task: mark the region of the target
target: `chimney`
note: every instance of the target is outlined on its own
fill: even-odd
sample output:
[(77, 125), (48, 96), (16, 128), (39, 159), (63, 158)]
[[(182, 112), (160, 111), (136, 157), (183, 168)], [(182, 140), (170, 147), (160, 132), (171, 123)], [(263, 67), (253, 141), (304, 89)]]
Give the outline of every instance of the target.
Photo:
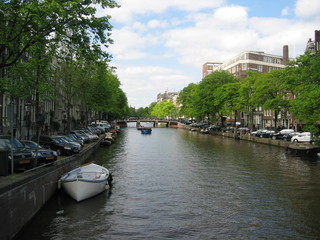
[(288, 63), (289, 61), (289, 52), (288, 45), (284, 45), (283, 48), (283, 63), (284, 65)]

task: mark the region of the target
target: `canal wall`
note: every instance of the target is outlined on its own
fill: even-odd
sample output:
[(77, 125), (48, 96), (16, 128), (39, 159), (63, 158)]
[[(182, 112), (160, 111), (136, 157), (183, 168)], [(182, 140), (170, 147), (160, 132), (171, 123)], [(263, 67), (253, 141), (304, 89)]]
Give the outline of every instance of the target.
[(270, 138), (261, 138), (253, 136), (249, 134), (236, 134), (229, 132), (210, 131), (210, 134), (214, 135), (218, 135), (227, 137), (234, 138), (241, 140), (243, 140), (260, 143), (270, 145), (277, 146), (281, 147), (286, 148), (292, 143), (288, 141), (286, 141), (274, 140)]
[[(274, 140), (270, 138), (261, 138), (253, 136), (247, 133), (244, 133), (236, 134), (232, 132), (226, 132), (210, 130), (208, 134), (222, 136), (242, 140), (260, 143), (270, 145), (286, 148), (292, 143), (288, 141), (286, 141)], [(187, 130), (191, 130), (192, 129), (197, 131), (198, 133), (202, 129), (198, 128), (191, 128), (190, 126), (180, 123), (178, 124), (178, 128), (182, 128)]]
[(20, 174), (7, 176), (0, 178), (1, 185), (0, 192), (0, 240), (12, 239), (35, 215), (43, 206), (58, 190), (58, 181), (62, 175), (71, 170), (88, 161), (93, 152), (100, 146), (100, 141), (88, 145), (79, 154), (68, 157), (63, 157), (62, 159), (58, 159), (52, 166), (48, 166)]

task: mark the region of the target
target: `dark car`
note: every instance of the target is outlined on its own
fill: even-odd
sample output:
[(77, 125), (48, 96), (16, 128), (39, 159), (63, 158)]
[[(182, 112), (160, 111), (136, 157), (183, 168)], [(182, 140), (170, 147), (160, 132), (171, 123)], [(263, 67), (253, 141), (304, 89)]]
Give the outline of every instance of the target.
[(292, 129), (282, 129), (282, 130), (278, 132), (271, 135), (270, 137), (275, 140), (278, 139), (284, 139), (284, 136), (290, 134), (294, 133), (294, 130)]
[(83, 140), (85, 144), (89, 143), (90, 141), (90, 140), (89, 136), (88, 136), (81, 131), (79, 130), (73, 130), (75, 131), (71, 131), (70, 133), (75, 135)]
[(82, 147), (84, 147), (84, 140), (80, 137), (78, 137), (74, 134), (71, 133), (69, 134), (64, 135), (69, 138), (75, 142), (79, 143), (81, 146)]
[(62, 140), (73, 144), (79, 148), (81, 150), (83, 146), (79, 143), (80, 142), (75, 141), (67, 136), (65, 135), (59, 135), (55, 137), (60, 137), (61, 139)]
[(72, 155), (80, 152), (80, 148), (76, 145), (68, 142), (62, 139), (61, 137), (57, 136), (49, 136), (43, 135), (39, 137), (39, 144), (43, 146), (51, 149), (56, 151), (58, 155), (58, 156), (63, 155)]
[(268, 131), (264, 131), (257, 135), (255, 136), (259, 136), (261, 138), (270, 138), (273, 134), (277, 133), (273, 130), (266, 130)]
[[(10, 172), (11, 168), (11, 147), (12, 149), (13, 157), (14, 161), (13, 162), (14, 170), (21, 170), (30, 169), (37, 166), (36, 159), (34, 153), (30, 150), (25, 148), (23, 144), (18, 140), (14, 137), (11, 142), (11, 136), (9, 135), (0, 135), (0, 151), (4, 151), (8, 152), (8, 169)], [(2, 162), (6, 159), (1, 159)]]
[(37, 164), (39, 165), (41, 164), (52, 163), (57, 160), (58, 156), (57, 152), (53, 150), (45, 148), (33, 141), (25, 140), (21, 140), (20, 142), (28, 149), (29, 149), (34, 153), (37, 160)]
[(261, 134), (269, 130), (265, 129), (259, 129), (259, 130), (251, 132), (252, 137), (253, 136), (260, 137)]

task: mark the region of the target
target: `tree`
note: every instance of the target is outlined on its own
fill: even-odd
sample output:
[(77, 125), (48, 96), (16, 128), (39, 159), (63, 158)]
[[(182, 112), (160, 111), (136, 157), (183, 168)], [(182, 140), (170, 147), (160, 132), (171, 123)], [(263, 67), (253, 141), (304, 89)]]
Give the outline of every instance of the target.
[(215, 105), (220, 107), (219, 108), (219, 114), (223, 116), (229, 116), (234, 115), (234, 126), (236, 126), (236, 120), (238, 112), (240, 105), (239, 101), (240, 93), (239, 91), (241, 83), (239, 82), (232, 82), (223, 85), (216, 90), (215, 93)]
[(249, 125), (250, 129), (254, 129), (253, 122), (253, 117), (254, 113), (258, 107), (260, 107), (258, 103), (254, 100), (253, 95), (256, 91), (255, 86), (256, 86), (255, 82), (258, 81), (260, 73), (252, 72), (248, 72), (248, 76), (245, 79), (241, 80), (239, 90), (239, 110), (249, 114)]
[(286, 85), (283, 80), (283, 73), (284, 73), (282, 69), (278, 70), (274, 70), (267, 73), (263, 73), (259, 75), (259, 79), (255, 83), (255, 91), (252, 96), (254, 101), (265, 109), (274, 111), (274, 128), (277, 128), (277, 121), (279, 113), (283, 110), (287, 110), (289, 105), (288, 96), (288, 90), (286, 89)]
[(153, 109), (151, 113), (151, 115), (156, 117), (159, 118), (163, 118), (168, 117), (172, 118), (175, 115), (176, 111), (175, 105), (170, 101), (166, 100), (163, 100), (163, 101), (157, 104)]
[(197, 92), (198, 85), (194, 83), (191, 83), (186, 87), (181, 90), (178, 97), (178, 102), (181, 106), (180, 107), (180, 115), (184, 116), (186, 118), (194, 118), (196, 115), (196, 109), (195, 100)]
[(0, 69), (14, 65), (28, 51), (30, 47), (45, 40), (60, 42), (62, 36), (69, 42), (77, 45), (83, 51), (99, 53), (101, 56), (108, 57), (110, 56), (101, 50), (101, 46), (108, 46), (112, 41), (109, 37), (112, 26), (109, 22), (110, 16), (100, 17), (95, 16), (97, 4), (104, 8), (111, 7), (109, 8), (118, 7), (115, 1), (111, 0), (67, 0), (19, 1), (0, 1), (0, 22)]
[(236, 82), (239, 80), (234, 76), (226, 71), (214, 71), (213, 73), (207, 76), (200, 82), (196, 99), (196, 104), (199, 110), (199, 115), (206, 116), (210, 119), (211, 116), (218, 114), (220, 118), (221, 118), (222, 126), (224, 121), (224, 116), (221, 114), (219, 114), (220, 108), (221, 110), (221, 105), (216, 105), (220, 103), (215, 100), (217, 96), (215, 94), (218, 88), (228, 83)]
[(318, 101), (320, 98), (320, 52), (316, 53), (318, 54), (312, 55), (309, 52), (301, 56), (295, 61), (290, 64), (288, 68), (285, 69), (286, 78), (285, 78), (287, 85), (294, 93), (295, 98), (290, 101), (290, 110), (294, 116), (302, 122), (306, 123), (306, 128), (314, 133), (319, 133), (320, 107), (320, 102)]

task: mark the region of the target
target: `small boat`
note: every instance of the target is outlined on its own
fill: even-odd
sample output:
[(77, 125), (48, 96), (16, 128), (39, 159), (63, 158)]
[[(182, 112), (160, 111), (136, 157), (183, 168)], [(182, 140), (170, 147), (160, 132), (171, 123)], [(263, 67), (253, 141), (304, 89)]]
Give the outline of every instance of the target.
[(151, 128), (145, 127), (142, 129), (141, 130), (141, 134), (151, 134), (152, 130)]
[(107, 169), (99, 165), (92, 163), (88, 164), (72, 170), (61, 177), (59, 181), (62, 187), (66, 192), (67, 194), (78, 202), (92, 197), (101, 193), (105, 190), (108, 184), (111, 188), (112, 180), (112, 176)]
[(108, 146), (112, 144), (115, 140), (115, 136), (112, 134), (114, 133), (108, 132), (106, 134), (105, 132), (105, 137), (102, 139), (101, 144), (101, 145), (106, 146)]
[(205, 134), (209, 134), (209, 130), (206, 128), (203, 129), (202, 130), (201, 128), (200, 133)]

